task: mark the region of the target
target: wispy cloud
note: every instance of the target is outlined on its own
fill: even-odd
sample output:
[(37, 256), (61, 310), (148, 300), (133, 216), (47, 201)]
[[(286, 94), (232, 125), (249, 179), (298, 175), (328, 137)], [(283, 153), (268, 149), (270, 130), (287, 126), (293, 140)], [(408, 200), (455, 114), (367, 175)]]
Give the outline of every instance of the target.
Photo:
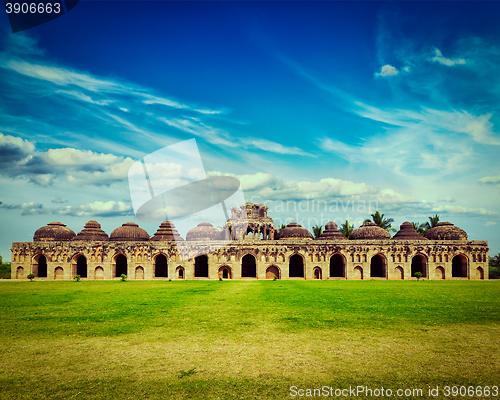
[(399, 71), (394, 67), (388, 64), (382, 66), (381, 71), (374, 74), (376, 76), (385, 77), (398, 75)]
[(434, 62), (435, 62), (448, 66), (461, 65), (466, 64), (466, 60), (462, 58), (450, 59), (443, 56), (441, 51), (439, 49), (435, 48), (434, 50), (435, 54), (436, 55), (430, 59)]

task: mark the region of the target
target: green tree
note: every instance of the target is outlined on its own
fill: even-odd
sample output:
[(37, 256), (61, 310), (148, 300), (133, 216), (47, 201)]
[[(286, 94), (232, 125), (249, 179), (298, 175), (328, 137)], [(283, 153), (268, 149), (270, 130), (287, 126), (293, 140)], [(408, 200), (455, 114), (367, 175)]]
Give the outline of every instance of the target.
[(429, 221), (424, 224), (423, 224), (425, 231), (426, 231), (436, 226), (439, 222), (439, 215), (435, 215), (431, 217), (428, 217)]
[(353, 232), (354, 228), (354, 224), (350, 225), (349, 221), (347, 219), (340, 227), (339, 231), (343, 234), (344, 237), (348, 238), (351, 233)]
[(500, 279), (500, 253), (495, 256), (491, 257), (489, 257), (489, 278), (492, 279)]
[(278, 231), (280, 231), (286, 227), (286, 225), (282, 223), (278, 228)]
[[(389, 232), (396, 232), (396, 229), (392, 228), (391, 225), (394, 221), (392, 218), (384, 218), (384, 214), (380, 214), (378, 210), (373, 214), (371, 214), (374, 223), (378, 226), (384, 229)], [(363, 222), (371, 222), (370, 219), (367, 219)]]
[(31, 273), (27, 275), (27, 278), (30, 279), (31, 282), (33, 282), (34, 277), (35, 279), (35, 274)]
[(319, 237), (323, 232), (323, 227), (319, 225), (317, 225), (312, 228), (312, 232), (315, 239)]
[(417, 232), (418, 233), (423, 236), (425, 233), (427, 229), (426, 226), (426, 222), (425, 224), (421, 224), (417, 222), (412, 222), (412, 224), (414, 228)]

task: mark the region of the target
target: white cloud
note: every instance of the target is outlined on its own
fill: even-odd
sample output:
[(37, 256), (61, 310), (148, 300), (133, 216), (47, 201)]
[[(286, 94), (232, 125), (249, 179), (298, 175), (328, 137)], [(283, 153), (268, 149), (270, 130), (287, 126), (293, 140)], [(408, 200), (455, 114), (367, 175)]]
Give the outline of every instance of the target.
[(496, 183), (500, 182), (500, 175), (496, 176), (494, 176), (484, 177), (480, 179), (479, 178), (479, 182), (484, 183)]
[(457, 201), (452, 197), (450, 196), (448, 196), (438, 199), (439, 202), (453, 202)]
[(434, 62), (437, 62), (447, 66), (460, 65), (466, 64), (466, 60), (462, 58), (453, 59), (445, 58), (442, 54), (442, 53), (439, 49), (435, 48), (434, 51), (435, 52), (435, 56), (430, 59)]
[(437, 205), (432, 208), (431, 212), (436, 212), (450, 213), (459, 214), (467, 214), (490, 215), (497, 215), (497, 212), (492, 211), (482, 208), (472, 208), (464, 207), (457, 205), (452, 206), (450, 205)]
[(497, 224), (497, 222), (491, 221), (487, 221), (485, 225), (488, 226), (493, 226)]
[(100, 201), (95, 201), (95, 202), (77, 206), (69, 206), (63, 207), (53, 210), (53, 214), (60, 215), (83, 216), (98, 216), (105, 217), (131, 215), (132, 213), (132, 207), (124, 202), (118, 201), (119, 202), (111, 201), (104, 202)]
[(394, 76), (398, 74), (399, 72), (396, 68), (388, 64), (387, 64), (383, 66), (382, 65), (381, 72), (375, 73), (375, 76), (387, 77), (388, 76)]

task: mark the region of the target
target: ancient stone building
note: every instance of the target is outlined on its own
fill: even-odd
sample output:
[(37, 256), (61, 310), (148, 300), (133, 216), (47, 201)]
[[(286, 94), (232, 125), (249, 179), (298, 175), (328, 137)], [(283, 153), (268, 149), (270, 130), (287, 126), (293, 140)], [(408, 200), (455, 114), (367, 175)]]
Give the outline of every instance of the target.
[(409, 222), (404, 222), (395, 236), (391, 238), (388, 232), (369, 221), (351, 233), (349, 240), (341, 235), (333, 221), (326, 224), (324, 233), (315, 240), (308, 230), (293, 222), (279, 232), (267, 213), (268, 207), (261, 205), (248, 203), (240, 208), (233, 208), (231, 217), (220, 231), (208, 223), (202, 223), (188, 232), (184, 241), (170, 221), (164, 221), (152, 238), (135, 223), (125, 223), (107, 235), (96, 220), (87, 222), (83, 230), (77, 234), (60, 222), (50, 223), (34, 232), (33, 242), (14, 242), (12, 246), (12, 279), (22, 279), (32, 272), (39, 279), (71, 279), (78, 273), (84, 280), (117, 279), (124, 273), (130, 280), (149, 279), (280, 279), (415, 279), (414, 274), (419, 271), (425, 279), (488, 279), (488, 241), (469, 241), (465, 231), (448, 222), (443, 222), (426, 232), (425, 237), (420, 236)]

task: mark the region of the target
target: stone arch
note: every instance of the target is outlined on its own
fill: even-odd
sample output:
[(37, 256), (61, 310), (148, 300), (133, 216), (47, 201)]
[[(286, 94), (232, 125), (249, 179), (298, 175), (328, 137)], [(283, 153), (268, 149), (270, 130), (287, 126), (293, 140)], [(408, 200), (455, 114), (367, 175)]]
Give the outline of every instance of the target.
[(381, 253), (375, 255), (371, 258), (370, 267), (370, 277), (387, 278), (387, 264), (386, 259)]
[(56, 280), (60, 280), (64, 279), (64, 271), (62, 267), (59, 266), (55, 268), (54, 275), (54, 279)]
[(416, 272), (420, 272), (422, 273), (422, 277), (427, 277), (427, 259), (425, 255), (418, 253), (412, 258), (411, 265), (411, 277), (414, 277)]
[(367, 256), (365, 253), (363, 256), (363, 262), (367, 262)]
[(353, 270), (353, 279), (356, 280), (363, 280), (363, 268), (360, 266), (356, 266)]
[(79, 253), (73, 257), (72, 260), (73, 270), (75, 273), (75, 275), (79, 275), (83, 278), (87, 278), (88, 276), (87, 260), (85, 256), (83, 254)]
[(344, 256), (338, 253), (336, 253), (330, 257), (330, 277), (345, 277), (346, 275), (345, 266), (346, 268), (346, 261)]
[(394, 271), (394, 279), (399, 280), (404, 280), (404, 271), (402, 267), (401, 266), (397, 266)]
[(297, 253), (294, 254), (289, 257), (289, 277), (299, 277), (304, 278), (304, 274), (305, 266), (304, 257), (301, 255)]
[(200, 255), (196, 257), (195, 258), (195, 272), (194, 276), (197, 277), (203, 277), (208, 278), (209, 276), (208, 259), (207, 255)]
[(33, 257), (32, 268), (37, 278), (46, 278), (47, 276), (47, 257), (40, 252)]
[(96, 280), (100, 280), (104, 279), (104, 269), (100, 266), (99, 266), (95, 268), (94, 275), (94, 279)]
[(185, 271), (184, 267), (180, 266), (179, 265), (176, 269), (176, 278), (179, 279), (185, 279)]
[(398, 258), (398, 262), (401, 262), (401, 256), (399, 253), (397, 257)]
[(274, 279), (276, 276), (276, 279), (281, 279), (281, 273), (280, 269), (276, 266), (274, 265), (270, 265), (266, 270), (266, 279)]
[(485, 279), (484, 278), (484, 271), (482, 267), (477, 267), (476, 270), (476, 279), (481, 280)]
[(280, 262), (285, 262), (285, 258), (284, 254), (280, 253), (282, 254), (279, 254), (278, 259)]
[(462, 254), (461, 254), (454, 256), (452, 260), (452, 277), (462, 277), (466, 278), (467, 276), (467, 272), (468, 260), (466, 256)]
[(442, 256), (440, 253), (438, 256), (438, 261), (441, 262), (442, 262)]
[(137, 266), (135, 269), (135, 280), (143, 280), (144, 278), (144, 268), (141, 266)]
[(476, 262), (476, 255), (474, 252), (472, 256), (472, 261), (475, 262)]
[(256, 278), (256, 260), (254, 255), (250, 254), (246, 254), (242, 257), (241, 262), (241, 277), (244, 278)]
[(361, 260), (360, 256), (358, 253), (356, 256), (356, 261), (359, 263)]
[(438, 279), (445, 279), (445, 271), (443, 267), (439, 266), (435, 268), (435, 278)]
[(122, 274), (127, 275), (127, 258), (124, 254), (120, 253), (115, 256), (115, 277), (120, 277)]
[(24, 277), (24, 268), (21, 266), (19, 266), (16, 270), (16, 279), (23, 279)]
[(313, 279), (323, 280), (322, 279), (322, 269), (318, 266), (316, 266), (313, 270)]
[(162, 253), (158, 253), (154, 258), (154, 277), (157, 278), (167, 278), (168, 276), (168, 264), (167, 257)]
[(219, 268), (218, 273), (219, 278), (226, 279), (232, 279), (232, 271), (230, 267), (226, 265), (224, 265)]
[(448, 256), (448, 254), (445, 254), (444, 258), (445, 256), (445, 262), (448, 262), (449, 261)]

